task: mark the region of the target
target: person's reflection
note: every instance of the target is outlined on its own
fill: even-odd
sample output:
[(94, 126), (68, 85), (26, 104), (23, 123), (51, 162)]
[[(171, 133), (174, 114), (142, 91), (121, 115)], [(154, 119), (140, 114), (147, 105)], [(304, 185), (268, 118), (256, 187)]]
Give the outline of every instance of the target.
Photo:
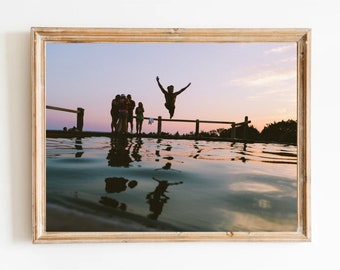
[(180, 172), (181, 171), (170, 168), (172, 167), (172, 164), (169, 162), (168, 162), (163, 166), (161, 167), (163, 168), (154, 169), (157, 170), (168, 170)]
[(83, 150), (82, 144), (82, 140), (81, 137), (77, 137), (75, 142), (75, 146), (76, 150), (78, 150), (75, 155), (76, 158), (80, 158), (83, 154), (84, 153), (83, 151), (79, 151), (79, 150)]
[(164, 194), (169, 186), (182, 184), (183, 182), (182, 181), (178, 182), (170, 183), (166, 180), (160, 180), (154, 177), (153, 176), (153, 180), (157, 181), (158, 185), (153, 192), (148, 193), (146, 197), (150, 212), (151, 212), (148, 216), (148, 218), (152, 219), (157, 220), (159, 216), (162, 212), (164, 204), (170, 199), (169, 197)]
[(125, 178), (121, 177), (109, 177), (111, 178), (106, 178), (105, 181), (106, 185), (105, 186), (105, 191), (108, 193), (119, 193), (125, 191), (127, 188), (128, 187), (132, 189), (133, 188), (137, 186), (138, 182), (135, 180), (129, 180)]
[(157, 144), (155, 152), (156, 158), (155, 157), (155, 162), (159, 162), (160, 152), (160, 145), (162, 141), (162, 139), (160, 138), (157, 139)]
[(127, 205), (116, 200), (111, 198), (102, 196), (99, 201), (99, 203), (104, 204), (102, 205), (108, 206), (114, 208), (120, 209), (121, 210), (126, 211), (127, 207)]
[[(132, 189), (133, 188), (137, 186), (137, 181), (135, 180), (129, 180), (122, 177), (111, 177), (105, 179), (105, 183), (106, 183), (105, 187), (105, 191), (108, 193), (117, 193), (124, 192), (127, 188), (128, 187)], [(116, 199), (105, 196), (101, 196), (99, 203), (109, 207), (116, 208), (121, 210), (126, 211), (127, 207), (128, 206), (124, 203), (117, 201)]]
[(107, 156), (108, 161), (108, 165), (114, 167), (129, 167), (129, 165), (132, 161), (130, 154), (131, 143), (129, 144), (128, 138), (124, 137), (118, 137), (116, 138), (111, 138), (111, 148)]
[(143, 140), (140, 138), (136, 138), (136, 142), (132, 150), (132, 154), (131, 155), (134, 159), (135, 161), (140, 162), (142, 157), (143, 156), (139, 154), (140, 149), (143, 144)]
[(246, 154), (247, 149), (247, 145), (245, 142), (243, 146), (243, 151), (240, 153), (244, 156), (240, 157), (240, 159), (244, 164), (247, 160), (247, 157), (246, 159), (247, 153)]
[(161, 168), (165, 170), (170, 170), (172, 165), (170, 162), (168, 162)]
[(167, 151), (171, 151), (172, 147), (172, 146), (168, 144), (167, 146), (166, 144), (166, 148), (163, 150)]

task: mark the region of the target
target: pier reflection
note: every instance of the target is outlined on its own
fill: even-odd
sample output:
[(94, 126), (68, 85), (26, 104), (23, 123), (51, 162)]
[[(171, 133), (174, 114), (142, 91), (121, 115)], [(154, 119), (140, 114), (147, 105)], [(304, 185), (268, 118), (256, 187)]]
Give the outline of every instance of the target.
[(249, 159), (249, 153), (247, 151), (247, 143), (244, 143), (242, 149), (243, 150), (239, 150), (239, 145), (234, 142), (230, 144), (232, 151), (237, 154), (240, 154), (241, 156), (234, 158), (230, 159), (233, 161), (237, 160), (235, 159), (242, 161), (244, 163), (246, 163)]
[(82, 139), (81, 137), (77, 137), (75, 141), (75, 147), (77, 151), (75, 154), (75, 157), (78, 158), (82, 157), (83, 153), (84, 153), (82, 145)]

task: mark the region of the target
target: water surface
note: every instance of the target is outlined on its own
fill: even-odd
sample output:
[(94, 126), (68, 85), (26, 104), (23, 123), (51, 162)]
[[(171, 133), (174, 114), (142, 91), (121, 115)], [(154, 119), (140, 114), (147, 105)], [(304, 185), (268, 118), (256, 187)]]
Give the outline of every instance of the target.
[(80, 139), (46, 139), (46, 150), (47, 231), (244, 231), (297, 231), (297, 204), (296, 199), (297, 159), (296, 146), (276, 144), (217, 142), (204, 141), (140, 138), (113, 139), (102, 137), (92, 137)]

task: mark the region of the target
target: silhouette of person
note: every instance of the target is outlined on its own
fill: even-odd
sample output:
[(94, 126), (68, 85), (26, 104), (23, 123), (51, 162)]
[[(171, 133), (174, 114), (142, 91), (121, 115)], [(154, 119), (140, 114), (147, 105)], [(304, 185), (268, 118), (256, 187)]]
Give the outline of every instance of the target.
[(110, 112), (112, 120), (111, 123), (111, 132), (113, 133), (114, 128), (116, 132), (117, 128), (117, 123), (119, 115), (119, 106), (118, 106), (120, 98), (120, 95), (116, 95), (115, 97), (116, 98), (112, 100), (111, 105), (111, 110)]
[(157, 82), (159, 87), (164, 95), (166, 101), (164, 105), (168, 109), (170, 116), (170, 120), (173, 116), (175, 111), (175, 107), (176, 97), (189, 87), (191, 84), (190, 82), (187, 86), (176, 92), (174, 92), (174, 87), (173, 85), (169, 85), (167, 88), (168, 91), (165, 90), (161, 84), (159, 80), (159, 78), (157, 75), (156, 80)]
[(163, 193), (167, 192), (167, 188), (172, 185), (178, 185), (183, 183), (182, 181), (180, 182), (170, 183), (166, 180), (160, 180), (154, 177), (152, 179), (158, 182), (158, 185), (153, 192), (148, 193), (146, 197), (147, 201), (149, 204), (149, 209), (151, 213), (147, 216), (151, 219), (157, 220), (158, 217), (162, 212), (164, 204), (168, 201), (169, 197)]
[(121, 94), (120, 97), (118, 104), (118, 115), (119, 119), (117, 127), (123, 134), (127, 132), (127, 128), (128, 108), (128, 100), (124, 94)]
[(132, 100), (132, 98), (130, 94), (128, 94), (127, 97), (128, 109), (127, 124), (129, 124), (130, 122), (131, 134), (133, 131), (133, 111), (136, 105), (134, 100)]
[(137, 134), (141, 134), (142, 126), (144, 118), (144, 108), (142, 102), (140, 102), (139, 101), (138, 106), (135, 111), (136, 117), (136, 126)]

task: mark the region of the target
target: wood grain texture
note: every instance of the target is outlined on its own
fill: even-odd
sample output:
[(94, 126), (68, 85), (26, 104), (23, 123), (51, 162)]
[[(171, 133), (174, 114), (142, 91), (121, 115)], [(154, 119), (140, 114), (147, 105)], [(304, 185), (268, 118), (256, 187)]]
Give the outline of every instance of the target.
[[(32, 154), (32, 221), (33, 243), (63, 243), (96, 242), (154, 242), (175, 241), (179, 242), (196, 241), (295, 241), (311, 241), (310, 178), (310, 87), (311, 29), (195, 29), (161, 28), (157, 29), (139, 28), (56, 28), (34, 27), (31, 30), (31, 76), (33, 121), (32, 126), (33, 149)], [(298, 105), (298, 170), (297, 174), (298, 208), (298, 230), (294, 232), (219, 232), (215, 233), (203, 232), (188, 233), (184, 232), (163, 232), (151, 233), (147, 232), (129, 233), (64, 232), (60, 233), (46, 232), (46, 160), (45, 145), (46, 139), (45, 116), (45, 80), (46, 76), (45, 65), (45, 48), (46, 42), (80, 43), (119, 42), (297, 42), (298, 61), (297, 65), (298, 79), (297, 87)]]

